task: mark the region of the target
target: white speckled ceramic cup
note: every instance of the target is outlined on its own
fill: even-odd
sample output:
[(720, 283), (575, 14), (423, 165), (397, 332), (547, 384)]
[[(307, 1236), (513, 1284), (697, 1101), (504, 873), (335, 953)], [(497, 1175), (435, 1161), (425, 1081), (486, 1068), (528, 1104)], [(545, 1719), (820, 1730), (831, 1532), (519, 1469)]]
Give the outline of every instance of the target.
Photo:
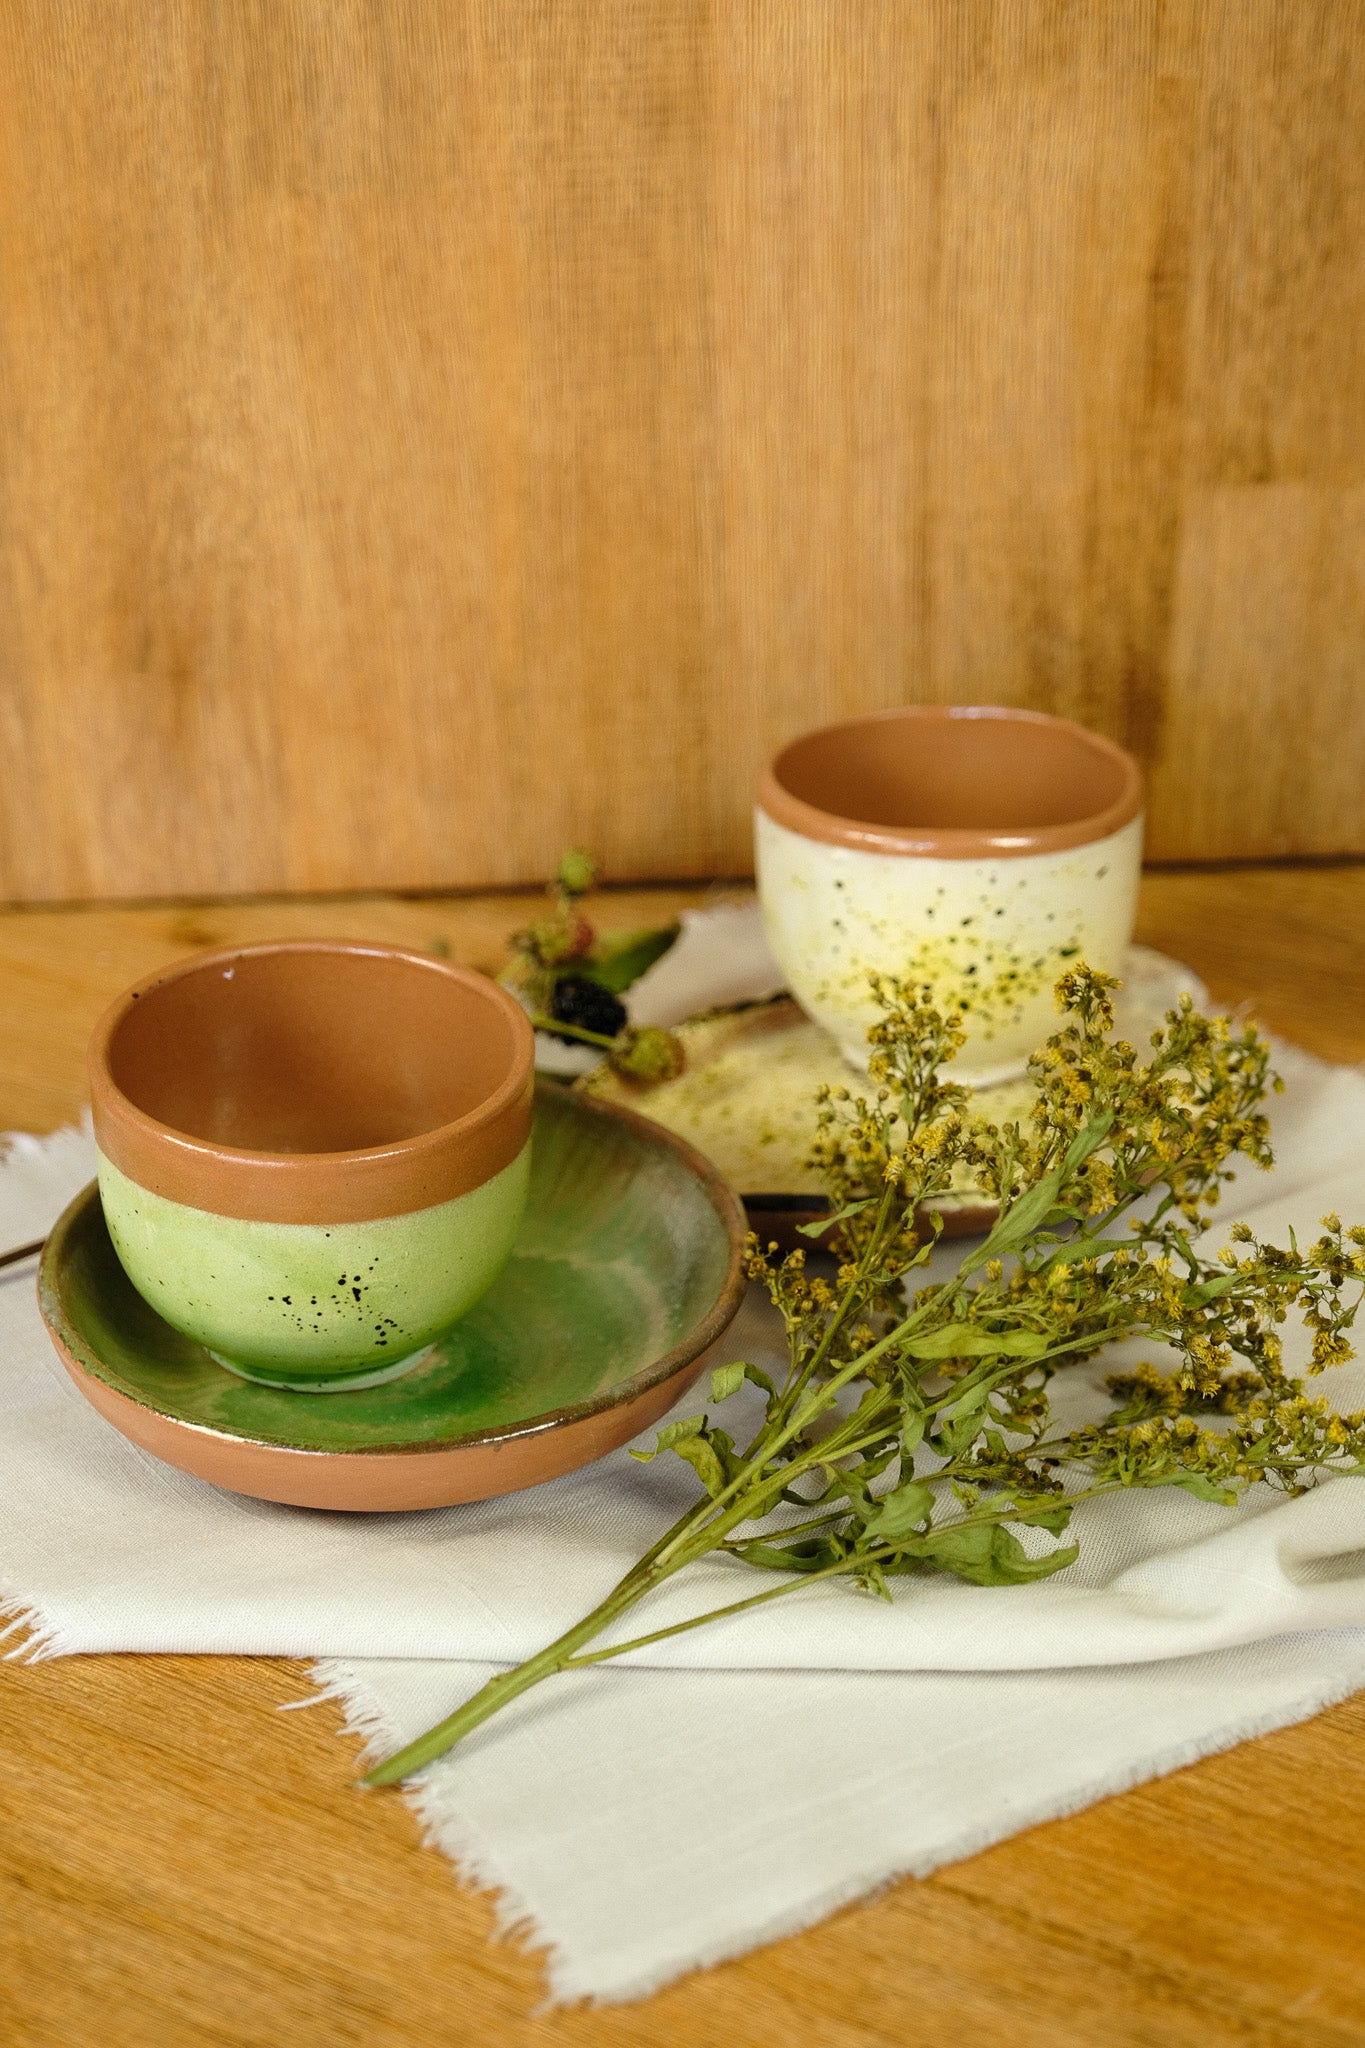
[(1056, 1025), (1053, 984), (1072, 961), (1119, 973), (1132, 933), (1142, 845), (1142, 779), (1136, 761), (1114, 743), (1068, 720), (1009, 708), (907, 706), (811, 732), (783, 748), (760, 777), (756, 816), (756, 868), (765, 921), (773, 950), (800, 1004), (837, 1039), (851, 1064), (866, 1068), (866, 1029), (879, 1015), (869, 993), (868, 972), (878, 971), (929, 987), (937, 1004), (960, 1012), (968, 1035), (954, 1072), (978, 1087), (1013, 1077)]

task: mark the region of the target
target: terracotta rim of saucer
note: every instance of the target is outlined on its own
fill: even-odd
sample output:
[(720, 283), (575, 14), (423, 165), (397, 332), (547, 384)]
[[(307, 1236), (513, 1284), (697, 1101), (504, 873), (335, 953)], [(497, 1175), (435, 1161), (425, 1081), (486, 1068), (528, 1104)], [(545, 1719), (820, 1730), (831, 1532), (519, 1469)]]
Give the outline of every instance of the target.
[(1066, 851), (1107, 838), (1138, 817), (1143, 807), (1143, 777), (1136, 759), (1116, 743), (1068, 719), (1012, 707), (907, 705), (804, 733), (781, 750), (760, 773), (757, 805), (772, 821), (801, 836), (866, 852), (957, 859), (1011, 858)]
[[(430, 1208), (481, 1186), (517, 1158), (530, 1136), (535, 1034), (513, 995), (486, 976), (430, 955), (363, 940), (274, 940), (194, 956), (137, 982), (106, 1009), (91, 1037), (88, 1064), (95, 1135), (100, 1151), (128, 1180), (166, 1199), (223, 1217), (293, 1224), (357, 1223)], [(337, 1070), (348, 1076), (344, 1095), (334, 1087)]]

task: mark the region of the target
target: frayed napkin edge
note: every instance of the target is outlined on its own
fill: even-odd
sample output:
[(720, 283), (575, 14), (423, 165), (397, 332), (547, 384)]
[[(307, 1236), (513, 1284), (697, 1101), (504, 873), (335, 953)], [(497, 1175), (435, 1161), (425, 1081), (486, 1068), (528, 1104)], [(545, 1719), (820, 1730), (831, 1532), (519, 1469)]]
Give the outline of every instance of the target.
[[(808, 1930), (843, 1908), (878, 1897), (904, 1879), (920, 1880), (1051, 1821), (1066, 1819), (1092, 1806), (1268, 1734), (1303, 1723), (1365, 1689), (1364, 1650), (1325, 1683), (1320, 1682), (1288, 1702), (1228, 1720), (1216, 1730), (1171, 1745), (1144, 1760), (1103, 1771), (1062, 1795), (1002, 1811), (997, 1820), (976, 1824), (926, 1854), (877, 1866), (819, 1890), (801, 1903), (681, 1956), (617, 1975), (605, 1984), (561, 1947), (476, 1829), (454, 1809), (451, 1790), (426, 1773), (400, 1787), (424, 1840), (454, 1865), (457, 1882), (486, 1895), (494, 1913), (494, 1939), (511, 1941), (543, 1968), (548, 1996), (535, 2008), (536, 2015), (580, 2005), (601, 2007), (642, 2001), (677, 1981)], [(323, 1659), (309, 1670), (318, 1692), (300, 1705), (336, 1701), (343, 1712), (343, 1734), (360, 1737), (366, 1761), (396, 1747), (399, 1732), (345, 1659)]]
[(70, 1640), (61, 1621), (46, 1611), (40, 1603), (17, 1591), (10, 1582), (0, 1580), (0, 1646), (18, 1635), (19, 1640), (0, 1653), (0, 1660), (31, 1664), (81, 1654), (80, 1648)]
[[(429, 1771), (399, 1785), (400, 1794), (416, 1818), (423, 1845), (438, 1850), (453, 1867), (457, 1883), (486, 1895), (495, 1916), (491, 1939), (512, 1944), (542, 1965), (552, 1995), (535, 2009), (537, 2013), (594, 1996), (590, 1991), (560, 1992), (560, 1981), (573, 1975), (571, 1959), (539, 1925), (536, 1912), (502, 1868), (480, 1832), (451, 1812)], [(334, 1701), (342, 1710), (342, 1736), (359, 1737), (364, 1763), (376, 1762), (399, 1746), (399, 1731), (346, 1659), (326, 1658), (312, 1663), (309, 1675), (317, 1689), (308, 1699), (290, 1704), (302, 1707)]]

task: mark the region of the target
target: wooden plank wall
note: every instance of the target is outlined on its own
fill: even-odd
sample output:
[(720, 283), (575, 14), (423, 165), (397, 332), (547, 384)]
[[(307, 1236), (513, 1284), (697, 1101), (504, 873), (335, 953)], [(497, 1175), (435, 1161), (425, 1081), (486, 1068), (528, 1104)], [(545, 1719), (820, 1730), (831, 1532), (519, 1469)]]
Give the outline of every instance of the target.
[(590, 844), (623, 879), (745, 871), (751, 773), (766, 748), (831, 714), (907, 700), (1024, 702), (1081, 717), (1135, 746), (1153, 770), (1151, 851), (1164, 859), (1365, 851), (1365, 5), (1359, 0), (360, 0), (356, 0), (0, 0), (0, 897), (23, 899), (510, 883), (540, 876), (565, 842)]

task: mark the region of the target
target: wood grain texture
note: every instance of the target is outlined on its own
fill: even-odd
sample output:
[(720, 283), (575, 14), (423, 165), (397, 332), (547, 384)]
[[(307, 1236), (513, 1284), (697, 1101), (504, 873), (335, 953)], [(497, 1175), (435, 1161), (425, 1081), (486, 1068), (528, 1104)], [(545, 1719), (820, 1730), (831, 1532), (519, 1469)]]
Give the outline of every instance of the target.
[[(976, 2038), (1051, 2048), (1356, 2048), (1365, 2041), (1360, 1929), (1365, 1920), (1365, 1698), (1024, 1835), (918, 1883), (905, 1882), (797, 1937), (672, 1987), (641, 2006), (542, 2014), (535, 1958), (491, 1941), (490, 1902), (456, 1884), (397, 1796), (360, 1797), (350, 1785), (356, 1757), (329, 1704), (281, 1717), (274, 1709), (308, 1694), (303, 1668), (276, 1660), (108, 1657), (0, 1667), (0, 2042), (25, 2048), (444, 2048), (467, 2041), (517, 2048), (926, 2048)], [(117, 985), (179, 954), (240, 937), (348, 930), (424, 944), (439, 936), (470, 964), (494, 965), (525, 898), (411, 904), (392, 900), (0, 914), (0, 1123), (42, 1128), (70, 1114), (81, 1099), (81, 1042), (88, 1022)], [(1365, 866), (1159, 875), (1144, 882), (1139, 935), (1188, 959), (1228, 1001), (1248, 1000), (1283, 1033), (1341, 1059), (1365, 1058)], [(623, 922), (679, 907), (678, 892), (629, 892), (613, 907)]]
[(539, 877), (567, 842), (591, 844), (619, 879), (747, 872), (750, 778), (768, 748), (831, 715), (908, 700), (1021, 702), (1077, 715), (1136, 747), (1153, 773), (1152, 852), (1162, 859), (1365, 850), (1358, 761), (1365, 736), (1365, 0), (922, 0), (584, 0), (415, 1), (387, 11), (363, 1), (5, 0), (0, 13), (0, 895), (11, 900), (503, 884)]

